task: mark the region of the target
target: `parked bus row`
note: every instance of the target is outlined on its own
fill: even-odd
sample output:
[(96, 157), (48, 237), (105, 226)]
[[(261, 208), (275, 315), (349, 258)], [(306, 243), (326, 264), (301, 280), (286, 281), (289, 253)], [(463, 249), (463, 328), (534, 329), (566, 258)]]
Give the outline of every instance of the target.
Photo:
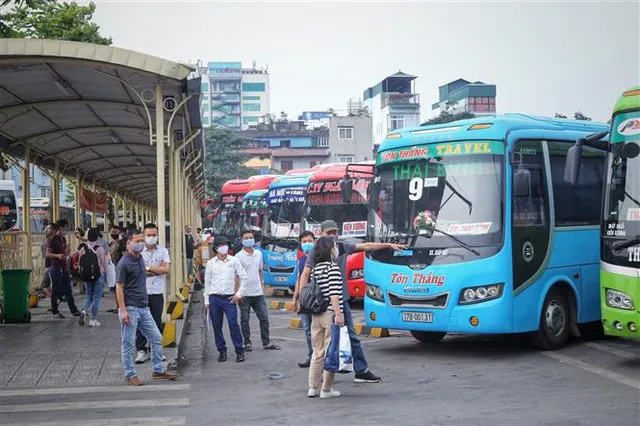
[(393, 131), (380, 146), (375, 164), (329, 164), (276, 176), (259, 176), (226, 182), (214, 219), (214, 232), (236, 238), (245, 228), (256, 231), (265, 259), (265, 285), (289, 289), (295, 285), (298, 235), (306, 229), (318, 233), (320, 223), (328, 218), (337, 221), (343, 238), (404, 244), (407, 250), (353, 254), (348, 260), (347, 276), (351, 297), (365, 297), (365, 317), (367, 325), (408, 331), (421, 342), (435, 342), (451, 332), (476, 334), (525, 333), (541, 348), (552, 349), (563, 347), (574, 333), (590, 339), (605, 334), (637, 338), (640, 319), (640, 88), (624, 92), (614, 112), (611, 126), (592, 122), (510, 114)]

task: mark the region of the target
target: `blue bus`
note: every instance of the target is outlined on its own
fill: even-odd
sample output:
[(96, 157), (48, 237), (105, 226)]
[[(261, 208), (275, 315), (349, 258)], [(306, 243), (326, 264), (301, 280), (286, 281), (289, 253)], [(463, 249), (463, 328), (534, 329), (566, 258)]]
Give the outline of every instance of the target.
[(254, 232), (259, 240), (262, 229), (264, 217), (266, 213), (266, 199), (267, 189), (262, 189), (260, 190), (256, 190), (250, 191), (244, 196), (241, 215), (242, 217), (242, 221), (241, 230), (243, 231), (250, 230)]
[(368, 220), (368, 240), (399, 243), (409, 246), (406, 250), (394, 252), (387, 250), (368, 253), (365, 262), (365, 317), (368, 325), (409, 331), (420, 342), (437, 342), (449, 332), (467, 334), (528, 333), (538, 347), (550, 350), (564, 346), (571, 334), (589, 334), (600, 317), (599, 278), (599, 244), (600, 206), (605, 178), (605, 153), (586, 147), (579, 181), (574, 188), (563, 179), (567, 152), (578, 139), (607, 130), (607, 125), (590, 122), (530, 116), (519, 114), (505, 114), (495, 117), (470, 119), (439, 125), (402, 129), (387, 135), (378, 152)]
[(294, 289), (297, 277), (298, 239), (300, 231), (300, 222), (302, 215), (302, 208), (305, 200), (309, 174), (282, 176), (276, 179), (270, 184), (267, 194), (267, 213), (263, 225), (263, 230), (260, 244), (264, 260), (264, 273), (265, 285), (276, 288)]

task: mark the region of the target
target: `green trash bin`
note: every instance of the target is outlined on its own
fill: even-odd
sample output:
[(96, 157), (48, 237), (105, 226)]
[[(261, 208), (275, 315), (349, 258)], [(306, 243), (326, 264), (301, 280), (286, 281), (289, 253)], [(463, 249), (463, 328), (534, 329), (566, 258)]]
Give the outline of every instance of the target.
[(31, 314), (28, 308), (28, 300), (30, 277), (31, 270), (27, 269), (17, 269), (13, 270), (0, 270), (0, 284), (2, 287), (4, 298), (2, 309), (2, 318), (0, 318), (0, 322), (5, 323), (27, 323), (31, 321)]

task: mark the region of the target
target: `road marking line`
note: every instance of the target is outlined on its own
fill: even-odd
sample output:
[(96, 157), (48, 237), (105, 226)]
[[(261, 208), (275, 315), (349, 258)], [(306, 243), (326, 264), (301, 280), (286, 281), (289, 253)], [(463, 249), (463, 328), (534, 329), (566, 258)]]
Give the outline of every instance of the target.
[(70, 403), (57, 403), (33, 404), (33, 403), (13, 405), (4, 405), (0, 406), (0, 414), (15, 413), (28, 411), (29, 412), (52, 411), (83, 410), (122, 408), (160, 407), (180, 407), (189, 405), (189, 398), (168, 398), (166, 399), (119, 400), (111, 401), (82, 401)]
[(174, 391), (182, 391), (191, 389), (191, 384), (177, 384), (155, 385), (146, 385), (139, 387), (124, 385), (112, 386), (78, 387), (60, 388), (17, 389), (13, 390), (0, 390), (0, 397), (28, 396), (47, 395), (65, 395), (92, 393), (103, 393), (142, 392), (165, 391), (169, 392)]
[(588, 342), (584, 345), (591, 348), (605, 352), (627, 359), (631, 360), (640, 359), (640, 354), (634, 354), (631, 352), (601, 344), (593, 342)]
[(6, 426), (83, 426), (89, 424), (93, 426), (127, 426), (148, 425), (152, 424), (155, 426), (169, 426), (186, 425), (186, 417), (140, 417), (138, 418), (124, 418), (112, 419), (90, 420), (63, 421), (28, 423), (11, 423)]
[(589, 364), (555, 352), (542, 352), (542, 355), (563, 363), (582, 369), (586, 371), (617, 382), (640, 390), (640, 381), (629, 378), (617, 373), (602, 369)]

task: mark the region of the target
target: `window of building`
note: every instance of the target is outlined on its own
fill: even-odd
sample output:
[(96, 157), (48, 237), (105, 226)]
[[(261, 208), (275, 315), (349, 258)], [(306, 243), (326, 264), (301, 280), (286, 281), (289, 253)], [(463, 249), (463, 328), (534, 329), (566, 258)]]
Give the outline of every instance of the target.
[(353, 138), (353, 127), (338, 127), (339, 135), (339, 139), (342, 140), (352, 140)]
[(204, 115), (202, 118), (202, 122), (204, 126), (210, 126), (209, 115)]
[(270, 143), (267, 139), (267, 141), (261, 141), (261, 147), (264, 148), (268, 148), (270, 147)]
[(260, 96), (242, 96), (242, 100), (247, 101), (258, 101), (260, 100)]
[(605, 152), (597, 150), (584, 146), (583, 150), (582, 163), (578, 183), (574, 186), (564, 180), (564, 169), (568, 150), (573, 144), (573, 142), (548, 142), (549, 150), (554, 197), (555, 217), (555, 225), (560, 227), (566, 226), (600, 225), (600, 205), (605, 174)]
[(241, 106), (243, 107), (243, 111), (248, 112), (260, 112), (260, 107), (262, 106), (258, 103), (245, 103)]
[(339, 155), (338, 158), (339, 163), (352, 163), (355, 161), (354, 156), (350, 155)]
[(285, 160), (281, 161), (281, 171), (284, 172), (288, 171), (293, 170), (293, 161), (291, 160)]
[(258, 122), (258, 117), (256, 116), (250, 116), (246, 117), (243, 117), (243, 123), (246, 124), (257, 124)]
[(311, 168), (315, 167), (317, 164), (317, 162), (315, 161), (310, 161), (309, 166)]
[(264, 83), (242, 83), (242, 91), (245, 92), (265, 92), (266, 90), (266, 84)]
[(291, 146), (291, 140), (281, 140), (280, 143), (280, 147), (285, 148), (290, 148)]
[(207, 94), (203, 94), (202, 100), (208, 102), (209, 100), (209, 95)]
[(317, 146), (320, 147), (328, 147), (329, 145), (329, 138), (325, 137), (319, 137), (317, 140)]
[(403, 114), (389, 114), (389, 131), (400, 129), (411, 126), (413, 122), (412, 118)]

